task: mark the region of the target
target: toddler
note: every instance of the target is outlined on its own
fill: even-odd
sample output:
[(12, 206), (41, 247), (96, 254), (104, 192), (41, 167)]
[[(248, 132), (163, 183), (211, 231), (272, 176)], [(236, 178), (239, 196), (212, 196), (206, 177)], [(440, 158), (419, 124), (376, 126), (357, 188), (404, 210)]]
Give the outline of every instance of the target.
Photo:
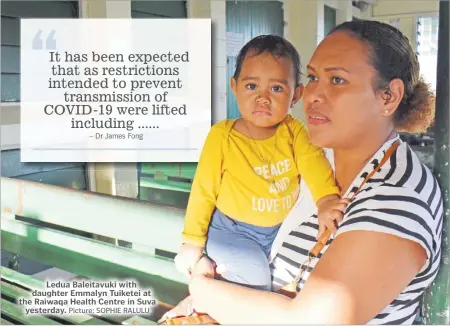
[(221, 275), (225, 280), (261, 289), (271, 290), (271, 277), (268, 259), (273, 241), (281, 224), (297, 199), (301, 177), (313, 195), (318, 208), (318, 218), (322, 225), (340, 219), (346, 206), (340, 196), (340, 191), (335, 183), (332, 169), (321, 148), (311, 145), (305, 125), (290, 114), (290, 110), (302, 96), (303, 86), (300, 81), (300, 57), (292, 44), (278, 36), (266, 35), (254, 38), (243, 47), (238, 56), (234, 75), (231, 79), (231, 84), (242, 118), (222, 121), (212, 126), (204, 145), (193, 182), (186, 213), (182, 247), (174, 262), (180, 271), (188, 273), (193, 270), (205, 251), (215, 264), (225, 266), (225, 272)]

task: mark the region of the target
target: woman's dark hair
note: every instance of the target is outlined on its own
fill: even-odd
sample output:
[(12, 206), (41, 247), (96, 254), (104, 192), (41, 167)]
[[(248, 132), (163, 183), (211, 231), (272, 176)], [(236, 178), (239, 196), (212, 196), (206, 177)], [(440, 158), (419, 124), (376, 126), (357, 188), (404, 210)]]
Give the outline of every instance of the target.
[(235, 80), (238, 79), (244, 59), (250, 51), (254, 56), (267, 52), (271, 54), (275, 57), (286, 57), (291, 60), (294, 68), (295, 80), (296, 86), (300, 85), (301, 81), (301, 62), (299, 53), (291, 43), (284, 38), (274, 35), (260, 35), (249, 41), (240, 51), (236, 60), (236, 66), (234, 76)]
[(412, 133), (424, 133), (434, 119), (434, 96), (430, 91), (429, 86), (423, 80), (420, 75), (420, 71), (417, 56), (413, 50), (408, 38), (403, 35), (398, 29), (388, 24), (376, 21), (362, 20), (355, 20), (342, 23), (330, 31), (329, 35), (339, 31), (346, 32), (362, 41), (367, 45), (369, 52), (369, 62), (378, 73), (378, 77), (375, 81), (375, 90), (384, 90), (389, 97), (389, 82), (397, 77), (402, 80), (404, 84), (404, 96), (394, 116), (394, 122), (397, 130)]

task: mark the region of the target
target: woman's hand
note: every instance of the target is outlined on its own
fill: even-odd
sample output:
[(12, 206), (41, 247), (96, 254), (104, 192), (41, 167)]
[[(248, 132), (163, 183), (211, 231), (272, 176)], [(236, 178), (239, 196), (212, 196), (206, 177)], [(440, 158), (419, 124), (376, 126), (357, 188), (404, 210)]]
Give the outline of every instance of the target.
[(193, 297), (189, 296), (183, 300), (176, 306), (167, 312), (158, 320), (158, 324), (162, 323), (168, 319), (170, 319), (183, 316), (187, 316), (191, 315), (194, 311), (194, 310), (192, 302), (192, 298)]

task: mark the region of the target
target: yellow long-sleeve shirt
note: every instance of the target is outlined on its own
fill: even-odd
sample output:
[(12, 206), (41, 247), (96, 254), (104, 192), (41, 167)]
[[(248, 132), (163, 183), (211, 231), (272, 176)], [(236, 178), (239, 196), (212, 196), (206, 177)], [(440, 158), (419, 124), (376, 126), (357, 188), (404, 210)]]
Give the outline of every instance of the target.
[[(312, 145), (305, 125), (299, 120), (289, 115), (280, 125), (275, 135), (268, 139), (255, 141), (232, 128), (235, 120), (224, 120), (212, 126), (203, 147), (192, 186), (186, 212), (183, 241), (201, 246), (205, 245), (209, 223), (213, 212), (216, 207), (223, 213), (234, 220), (265, 227), (278, 225), (283, 221), (297, 199), (300, 177), (304, 179), (313, 196), (316, 201), (326, 195), (340, 193), (335, 183), (332, 169), (321, 148)], [(261, 155), (269, 162), (261, 160)]]

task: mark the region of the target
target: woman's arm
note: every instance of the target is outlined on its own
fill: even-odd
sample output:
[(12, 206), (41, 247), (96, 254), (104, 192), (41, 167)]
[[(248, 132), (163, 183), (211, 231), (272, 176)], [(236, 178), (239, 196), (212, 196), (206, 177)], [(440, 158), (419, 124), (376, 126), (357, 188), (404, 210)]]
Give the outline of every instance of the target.
[(235, 323), (242, 324), (262, 323), (279, 324), (292, 323), (292, 316), (286, 314), (292, 305), (292, 300), (284, 296), (275, 293), (252, 289), (234, 284), (198, 275), (191, 278), (190, 291), (193, 301), (193, 305), (197, 311), (206, 312), (222, 324), (231, 324)]
[(226, 324), (230, 323), (269, 323), (292, 324), (296, 323), (321, 324), (365, 324), (396, 298), (401, 291), (407, 286), (425, 263), (427, 258), (424, 248), (415, 242), (384, 233), (365, 231), (351, 231), (338, 235), (317, 264), (304, 287), (294, 300), (276, 294), (254, 290), (215, 280), (199, 277), (193, 279), (190, 288), (196, 310), (207, 312), (220, 323)]

